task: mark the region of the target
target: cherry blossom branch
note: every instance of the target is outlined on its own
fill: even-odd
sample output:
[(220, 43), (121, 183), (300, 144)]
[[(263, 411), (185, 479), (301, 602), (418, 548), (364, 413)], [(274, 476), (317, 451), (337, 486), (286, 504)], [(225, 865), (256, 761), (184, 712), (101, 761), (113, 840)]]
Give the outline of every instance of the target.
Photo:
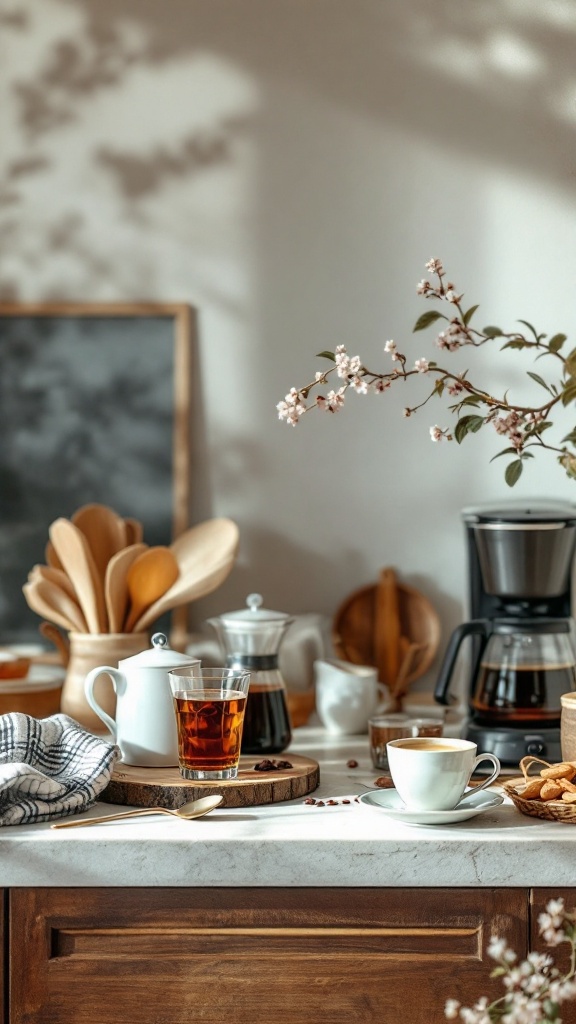
[[(359, 356), (349, 356), (344, 344), (337, 346), (335, 352), (323, 351), (318, 356), (330, 359), (334, 365), (316, 373), (314, 380), (302, 388), (293, 388), (277, 406), (279, 418), (295, 427), (303, 414), (315, 407), (332, 414), (342, 409), (348, 390), (361, 394), (382, 393), (398, 381), (421, 375), (434, 378), (434, 383), (427, 397), (416, 405), (404, 407), (404, 415), (408, 417), (419, 411), (433, 398), (446, 394), (457, 399), (448, 410), (458, 418), (453, 431), (436, 425), (429, 428), (432, 441), (455, 440), (459, 443), (468, 435), (490, 424), (509, 444), (493, 458), (505, 455), (514, 456), (505, 471), (505, 480), (512, 487), (519, 478), (526, 460), (534, 457), (531, 448), (553, 452), (568, 475), (576, 479), (576, 427), (558, 443), (550, 443), (541, 436), (554, 425), (551, 417), (554, 410), (572, 403), (576, 398), (576, 348), (565, 357), (560, 351), (568, 337), (559, 333), (549, 338), (526, 321), (520, 320), (531, 336), (519, 331), (505, 332), (495, 325), (480, 329), (469, 326), (479, 307), (475, 305), (466, 310), (454, 284), (447, 281), (441, 260), (433, 259), (426, 264), (426, 269), (435, 279), (433, 284), (426, 278), (417, 285), (417, 292), (425, 298), (447, 303), (452, 307), (452, 316), (438, 310), (430, 310), (419, 317), (413, 329), (416, 333), (443, 319), (447, 326), (438, 333), (434, 343), (442, 351), (453, 353), (467, 347), (477, 348), (502, 338), (501, 348), (538, 350), (537, 359), (551, 355), (560, 365), (560, 377), (550, 382), (535, 372), (527, 371), (529, 377), (548, 392), (548, 399), (540, 405), (515, 404), (509, 401), (506, 393), (500, 399), (470, 380), (467, 371), (456, 373), (421, 356), (408, 369), (408, 360), (393, 340), (386, 341), (384, 351), (396, 365), (391, 371), (374, 371), (365, 366)], [(332, 373), (340, 379), (340, 387), (323, 392)]]

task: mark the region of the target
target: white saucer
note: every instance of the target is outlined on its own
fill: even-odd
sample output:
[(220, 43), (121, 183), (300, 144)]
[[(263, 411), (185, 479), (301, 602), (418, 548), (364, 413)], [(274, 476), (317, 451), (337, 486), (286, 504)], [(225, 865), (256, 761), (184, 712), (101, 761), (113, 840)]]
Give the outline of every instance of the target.
[(395, 789), (388, 790), (376, 790), (365, 793), (359, 799), (360, 804), (364, 807), (406, 824), (431, 825), (451, 824), (466, 820), (501, 805), (504, 799), (501, 795), (484, 790), (476, 792), (472, 789), (465, 794), (466, 806), (452, 810), (430, 811), (410, 811), (406, 809)]

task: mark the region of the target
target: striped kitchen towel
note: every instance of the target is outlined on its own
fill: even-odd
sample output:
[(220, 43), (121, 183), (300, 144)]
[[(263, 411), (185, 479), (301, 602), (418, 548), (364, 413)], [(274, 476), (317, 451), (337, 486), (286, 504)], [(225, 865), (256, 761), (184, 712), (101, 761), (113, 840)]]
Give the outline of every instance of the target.
[(0, 716), (0, 825), (28, 824), (73, 814), (90, 806), (107, 785), (120, 752), (117, 746), (89, 733), (68, 716), (60, 714), (41, 720), (21, 713), (14, 712)]

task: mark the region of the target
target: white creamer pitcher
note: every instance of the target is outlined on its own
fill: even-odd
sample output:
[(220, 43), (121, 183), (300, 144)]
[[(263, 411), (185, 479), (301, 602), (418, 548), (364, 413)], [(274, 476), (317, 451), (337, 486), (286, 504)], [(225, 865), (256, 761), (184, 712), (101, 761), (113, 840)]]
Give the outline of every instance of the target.
[[(132, 657), (119, 661), (118, 669), (108, 666), (100, 666), (89, 672), (85, 680), (85, 695), (90, 706), (108, 729), (121, 751), (123, 762), (130, 765), (149, 767), (178, 766), (178, 744), (175, 714), (168, 673), (173, 668), (183, 666), (200, 666), (200, 661), (170, 649), (166, 636), (157, 632), (152, 638), (152, 647)], [(115, 720), (99, 706), (94, 695), (94, 684), (101, 674), (109, 675), (116, 692), (117, 698)]]

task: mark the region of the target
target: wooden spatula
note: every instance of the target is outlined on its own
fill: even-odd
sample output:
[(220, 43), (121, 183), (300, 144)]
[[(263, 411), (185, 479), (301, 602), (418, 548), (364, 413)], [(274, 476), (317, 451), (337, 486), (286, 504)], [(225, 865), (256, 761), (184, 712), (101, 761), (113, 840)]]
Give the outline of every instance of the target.
[(111, 633), (123, 633), (129, 601), (128, 573), (132, 565), (141, 554), (147, 549), (145, 544), (137, 543), (121, 550), (112, 557), (107, 566), (104, 586), (105, 590), (105, 598), (109, 623), (109, 629)]
[(392, 688), (397, 678), (400, 666), (400, 647), (401, 627), (396, 572), (391, 568), (386, 568), (381, 571), (377, 588), (376, 597), (374, 632), (374, 651), (379, 681)]
[(107, 565), (112, 557), (119, 551), (127, 545), (126, 527), (123, 518), (112, 509), (102, 504), (92, 503), (81, 507), (71, 517), (73, 524), (82, 532), (86, 539), (102, 584), (104, 583)]
[(103, 585), (85, 536), (72, 522), (64, 518), (60, 518), (50, 525), (49, 532), (50, 539), (63, 568), (73, 583), (89, 632), (100, 633), (107, 631), (107, 616), (105, 607)]

